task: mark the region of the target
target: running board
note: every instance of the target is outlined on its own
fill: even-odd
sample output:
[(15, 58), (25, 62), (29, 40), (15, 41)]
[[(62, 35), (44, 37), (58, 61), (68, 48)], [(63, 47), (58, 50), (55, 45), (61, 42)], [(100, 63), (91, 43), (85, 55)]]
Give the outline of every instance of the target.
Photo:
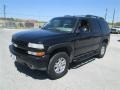
[(92, 51), (94, 52), (91, 52), (81, 55), (77, 57), (74, 58), (76, 59), (73, 59), (73, 62), (77, 62), (85, 60), (89, 58), (93, 57), (98, 54), (97, 51)]

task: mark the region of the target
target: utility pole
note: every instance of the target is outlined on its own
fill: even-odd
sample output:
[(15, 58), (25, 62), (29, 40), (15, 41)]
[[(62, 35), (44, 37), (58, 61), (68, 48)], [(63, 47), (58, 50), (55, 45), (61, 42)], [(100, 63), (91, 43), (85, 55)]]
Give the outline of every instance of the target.
[(108, 9), (106, 7), (105, 16), (105, 21), (107, 18)]
[(114, 26), (114, 22), (116, 10), (114, 9), (112, 22), (112, 29)]
[(3, 26), (5, 29), (6, 25), (6, 9), (5, 0), (3, 0), (3, 14), (4, 24)]
[(6, 19), (6, 5), (4, 3), (3, 8), (4, 19)]

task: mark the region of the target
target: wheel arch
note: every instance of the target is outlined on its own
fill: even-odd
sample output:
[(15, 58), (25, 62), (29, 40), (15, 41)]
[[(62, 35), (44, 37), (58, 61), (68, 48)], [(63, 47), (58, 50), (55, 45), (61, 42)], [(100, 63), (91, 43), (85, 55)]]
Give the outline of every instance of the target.
[(108, 44), (109, 40), (107, 39), (105, 39), (101, 42), (104, 43)]
[(63, 43), (65, 44), (60, 44), (52, 46), (48, 48), (48, 52), (50, 56), (50, 58), (55, 54), (59, 52), (66, 52), (70, 58), (70, 62), (71, 62), (73, 57), (74, 51), (73, 45), (70, 43)]

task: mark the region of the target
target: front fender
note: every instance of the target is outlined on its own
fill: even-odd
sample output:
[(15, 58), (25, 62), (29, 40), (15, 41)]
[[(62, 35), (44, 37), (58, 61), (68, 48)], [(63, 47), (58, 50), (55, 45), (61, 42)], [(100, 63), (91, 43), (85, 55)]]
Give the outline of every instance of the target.
[(56, 44), (47, 48), (49, 49), (47, 50), (48, 54), (50, 54), (54, 51), (61, 48), (66, 48), (70, 54), (70, 60), (71, 62), (74, 55), (74, 43), (71, 42), (68, 42), (64, 43)]
[(70, 42), (66, 42), (68, 43), (62, 43), (53, 45), (49, 47), (48, 48), (47, 52), (50, 53), (57, 49), (62, 48), (66, 48), (70, 51), (74, 50), (74, 45)]

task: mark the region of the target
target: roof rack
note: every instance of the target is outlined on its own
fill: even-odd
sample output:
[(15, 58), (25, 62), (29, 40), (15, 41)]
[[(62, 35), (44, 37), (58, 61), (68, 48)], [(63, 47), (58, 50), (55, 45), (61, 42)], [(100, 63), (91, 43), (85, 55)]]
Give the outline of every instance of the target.
[(94, 18), (105, 19), (103, 18), (98, 16), (92, 15), (78, 15), (74, 16), (68, 15), (63, 16), (66, 17), (85, 17), (90, 18)]
[(105, 19), (103, 18), (98, 16), (90, 15), (85, 15), (85, 17), (94, 18)]
[(73, 17), (70, 15), (64, 15), (64, 17)]

